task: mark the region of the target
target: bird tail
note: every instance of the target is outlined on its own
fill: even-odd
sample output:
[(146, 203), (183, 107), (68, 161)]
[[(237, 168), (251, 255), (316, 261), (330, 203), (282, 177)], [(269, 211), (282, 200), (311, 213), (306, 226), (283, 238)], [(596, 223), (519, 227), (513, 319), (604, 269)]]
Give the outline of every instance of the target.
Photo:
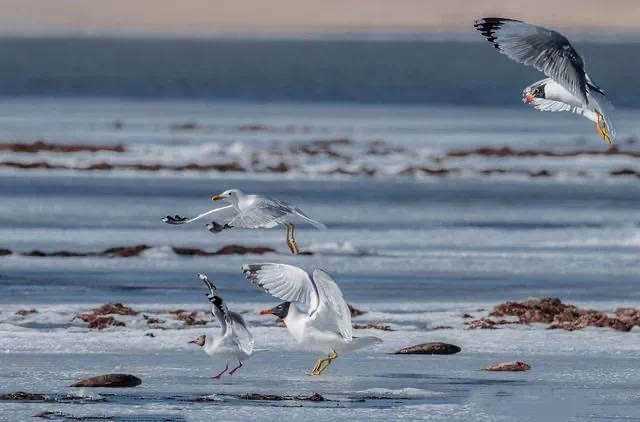
[(299, 217), (306, 222), (312, 225), (318, 229), (323, 230), (327, 228), (324, 224), (307, 216), (303, 211), (298, 208), (293, 209), (298, 217)]
[(353, 337), (351, 341), (343, 345), (340, 351), (343, 352), (350, 352), (382, 343), (384, 341), (379, 338), (371, 336), (366, 337)]

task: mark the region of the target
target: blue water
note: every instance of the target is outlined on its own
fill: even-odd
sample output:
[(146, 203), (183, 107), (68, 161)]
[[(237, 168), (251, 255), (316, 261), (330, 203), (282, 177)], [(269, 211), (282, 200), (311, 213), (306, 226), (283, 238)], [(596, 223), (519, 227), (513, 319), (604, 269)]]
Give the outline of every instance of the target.
[[(270, 101), (282, 100), (343, 102), (388, 104), (392, 103), (516, 106), (520, 103), (520, 93), (525, 86), (543, 77), (540, 73), (513, 62), (498, 53), (477, 34), (478, 42), (327, 41), (153, 40), (127, 39), (0, 39), (0, 95), (17, 96), (26, 95), (119, 97), (142, 98), (224, 99)], [(578, 42), (574, 45), (583, 56), (590, 75), (609, 95), (614, 104), (621, 107), (640, 107), (640, 84), (636, 72), (640, 65), (640, 44), (593, 44)], [(469, 33), (474, 32), (470, 22)]]
[[(269, 419), (436, 420), (637, 420), (637, 405), (639, 344), (638, 331), (618, 332), (604, 328), (566, 332), (537, 325), (488, 330), (466, 330), (462, 313), (482, 317), (498, 302), (554, 295), (566, 302), (607, 311), (639, 303), (640, 188), (635, 177), (609, 177), (608, 170), (636, 166), (636, 158), (612, 156), (526, 159), (474, 157), (436, 161), (448, 150), (506, 146), (558, 151), (605, 148), (588, 124), (571, 116), (548, 116), (525, 109), (236, 103), (25, 98), (0, 102), (0, 133), (4, 139), (66, 143), (125, 145), (127, 153), (0, 153), (0, 160), (45, 161), (73, 165), (105, 161), (143, 163), (210, 162), (227, 153), (288, 160), (301, 165), (290, 173), (217, 173), (0, 169), (0, 246), (16, 253), (0, 257), (0, 393), (23, 390), (61, 396), (72, 392), (83, 396), (60, 403), (0, 402), (0, 420), (22, 420), (43, 411), (57, 411), (72, 416), (104, 416), (119, 420), (210, 420), (213, 414), (223, 420)], [(340, 357), (324, 378), (314, 379), (304, 374), (316, 357), (296, 347), (284, 330), (255, 312), (277, 301), (249, 285), (240, 274), (241, 264), (267, 261), (289, 263), (311, 269), (321, 266), (335, 276), (348, 302), (369, 311), (356, 321), (388, 323), (395, 331), (363, 330), (356, 335), (377, 335), (385, 341), (379, 347)], [(234, 186), (292, 202), (330, 227), (325, 232), (301, 227), (297, 235), (301, 249), (315, 252), (312, 256), (290, 256), (280, 230), (232, 231), (213, 236), (199, 224), (178, 227), (162, 224), (160, 217), (176, 213), (191, 215), (211, 207), (210, 195)], [(185, 327), (168, 312), (180, 308), (207, 312), (207, 303), (195, 273), (204, 270), (215, 280), (231, 308), (244, 314), (261, 349), (235, 377), (216, 384), (208, 376), (222, 364), (187, 343), (197, 335), (216, 333), (216, 325)], [(296, 156), (288, 146), (335, 138), (349, 138), (346, 154), (379, 170), (378, 176), (327, 176), (313, 170), (315, 166), (345, 164), (339, 159)], [(466, 174), (437, 177), (393, 176), (382, 171), (414, 159), (466, 169), (498, 167), (554, 170), (553, 177)], [(161, 328), (149, 327), (141, 315), (126, 321), (127, 326), (92, 332), (74, 315), (106, 302), (124, 302), (146, 314), (169, 322)], [(77, 391), (66, 386), (76, 379), (105, 372), (131, 372), (143, 377), (143, 385), (131, 390)], [(33, 250), (88, 252), (146, 243), (152, 249), (135, 258), (38, 258), (19, 255)], [(174, 255), (169, 246), (194, 247), (212, 251), (229, 244), (272, 246), (277, 252), (265, 255), (189, 257)], [(464, 352), (453, 356), (401, 356), (389, 354), (401, 347), (425, 341), (447, 341), (461, 346)], [(317, 403), (246, 401), (236, 395), (248, 392), (297, 395), (319, 392), (331, 401)], [(479, 370), (490, 363), (522, 359), (533, 365), (530, 372), (497, 374)], [(409, 149), (397, 157), (366, 154), (367, 146), (373, 139)], [(633, 110), (625, 110), (620, 123), (625, 140), (639, 133)], [(201, 125), (196, 130), (179, 132), (170, 127), (188, 121)], [(246, 125), (263, 125), (267, 130), (248, 132), (238, 129)], [(38, 312), (20, 318), (16, 310), (34, 307)], [(625, 141), (621, 149), (636, 152), (637, 145)], [(213, 401), (194, 401), (215, 394)]]

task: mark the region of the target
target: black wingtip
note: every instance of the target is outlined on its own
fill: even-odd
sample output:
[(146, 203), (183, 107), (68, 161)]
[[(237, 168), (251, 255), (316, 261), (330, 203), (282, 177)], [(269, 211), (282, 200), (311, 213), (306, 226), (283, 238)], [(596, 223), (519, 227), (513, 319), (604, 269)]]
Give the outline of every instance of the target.
[(478, 30), (496, 49), (500, 49), (499, 45), (496, 41), (496, 31), (500, 29), (505, 22), (520, 22), (513, 19), (497, 17), (487, 17), (485, 18), (481, 18), (474, 21), (474, 28)]
[(187, 218), (176, 214), (175, 216), (168, 215), (160, 220), (167, 224), (173, 225), (177, 225), (182, 224), (189, 219)]

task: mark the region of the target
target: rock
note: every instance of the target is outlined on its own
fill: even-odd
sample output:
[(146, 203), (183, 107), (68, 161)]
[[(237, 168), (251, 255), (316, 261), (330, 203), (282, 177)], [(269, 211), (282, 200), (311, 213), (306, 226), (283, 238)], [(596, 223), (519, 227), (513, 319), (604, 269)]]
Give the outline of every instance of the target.
[(79, 381), (71, 385), (71, 387), (105, 387), (109, 388), (132, 387), (139, 386), (142, 382), (141, 378), (128, 374), (106, 374), (93, 377)]
[(169, 312), (175, 315), (177, 320), (182, 321), (187, 325), (207, 325), (208, 321), (195, 318), (199, 312), (195, 311), (189, 312), (181, 309), (174, 311)]
[(106, 255), (114, 257), (131, 257), (140, 255), (144, 251), (151, 248), (147, 245), (142, 244), (138, 245), (126, 247), (121, 247), (109, 248), (102, 252), (102, 255)]
[(111, 326), (118, 327), (123, 327), (127, 325), (124, 322), (116, 320), (110, 316), (94, 316), (87, 321), (89, 329), (96, 329), (101, 330), (107, 328)]
[(472, 315), (468, 313), (464, 313), (462, 316), (462, 318), (467, 319), (473, 318), (473, 316)]
[(107, 145), (60, 144), (54, 143), (48, 143), (40, 141), (28, 144), (24, 143), (18, 143), (0, 144), (0, 151), (4, 150), (19, 153), (35, 153), (44, 152), (65, 153), (88, 152), (100, 152), (104, 151), (121, 153), (125, 152), (124, 146), (120, 145), (111, 146)]
[(326, 401), (326, 399), (318, 393), (314, 393), (309, 396), (305, 396), (297, 395), (299, 396), (277, 395), (271, 394), (249, 393), (238, 395), (238, 398), (245, 400), (260, 401), (283, 401), (287, 400), (304, 401), (313, 401), (315, 402)]
[(39, 312), (35, 309), (22, 309), (15, 312), (15, 315), (20, 316), (24, 316), (36, 313), (38, 313)]
[(467, 329), (498, 329), (497, 325), (520, 324), (522, 323), (519, 321), (509, 321), (504, 319), (498, 320), (493, 320), (489, 318), (482, 318), (463, 323), (467, 326)]
[(98, 308), (92, 310), (92, 313), (99, 315), (108, 315), (112, 314), (121, 315), (127, 315), (134, 316), (140, 313), (127, 306), (120, 303), (115, 303), (113, 304), (105, 304)]
[(531, 369), (530, 365), (524, 362), (520, 361), (513, 362), (506, 362), (493, 364), (483, 369), (489, 371), (509, 371), (513, 372), (524, 371)]
[[(535, 323), (547, 323), (549, 329), (563, 329), (569, 331), (579, 330), (589, 326), (606, 327), (621, 331), (630, 331), (634, 325), (640, 325), (640, 311), (632, 308), (618, 309), (614, 317), (600, 311), (579, 308), (573, 305), (564, 304), (557, 298), (544, 298), (542, 299), (533, 299), (523, 302), (508, 302), (496, 306), (489, 316), (518, 316), (518, 323), (524, 324)], [(492, 324), (491, 320), (483, 319), (482, 324)], [(505, 323), (515, 323), (504, 321), (493, 321), (494, 324)], [(489, 328), (480, 326), (471, 328)]]
[(8, 249), (0, 249), (0, 256), (4, 256), (11, 255), (12, 253), (12, 251)]
[(349, 304), (348, 303), (348, 307), (350, 311), (352, 319), (353, 318), (362, 315), (366, 314), (368, 312), (355, 308), (353, 305)]
[(183, 122), (185, 123), (173, 124), (169, 128), (173, 131), (190, 131), (194, 130), (199, 129), (200, 126), (195, 122)]
[(45, 394), (22, 392), (24, 391), (15, 392), (3, 394), (0, 395), (0, 401), (44, 401), (48, 400), (48, 396), (44, 395)]
[(255, 254), (260, 255), (268, 253), (272, 253), (277, 252), (273, 249), (268, 247), (260, 247), (262, 246), (254, 247), (247, 247), (239, 245), (227, 245), (214, 252), (215, 255), (236, 255)]
[(403, 348), (393, 354), (412, 354), (447, 355), (459, 353), (462, 349), (458, 346), (446, 343), (440, 342), (430, 342), (412, 346)]
[(356, 329), (375, 329), (385, 331), (395, 331), (388, 325), (383, 324), (379, 323), (371, 322), (370, 323), (364, 324), (353, 324), (353, 328)]

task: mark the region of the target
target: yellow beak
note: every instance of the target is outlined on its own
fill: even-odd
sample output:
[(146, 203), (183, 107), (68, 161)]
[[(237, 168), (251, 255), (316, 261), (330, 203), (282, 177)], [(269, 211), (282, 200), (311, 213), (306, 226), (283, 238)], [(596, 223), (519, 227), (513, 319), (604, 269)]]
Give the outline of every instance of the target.
[(211, 200), (214, 201), (216, 201), (224, 199), (224, 197), (219, 194), (217, 195), (215, 195), (211, 196)]

